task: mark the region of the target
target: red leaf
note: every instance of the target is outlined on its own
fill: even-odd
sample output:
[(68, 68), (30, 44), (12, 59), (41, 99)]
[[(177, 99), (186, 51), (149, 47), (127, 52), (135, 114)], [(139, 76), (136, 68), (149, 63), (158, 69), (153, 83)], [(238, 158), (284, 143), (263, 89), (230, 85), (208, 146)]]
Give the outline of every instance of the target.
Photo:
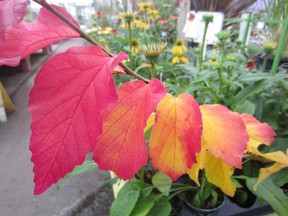
[(136, 81), (123, 84), (117, 91), (119, 96), (118, 104), (113, 110), (107, 110), (103, 116), (103, 134), (98, 139), (93, 158), (98, 165), (100, 169), (111, 170), (115, 172), (120, 178), (127, 179), (134, 177), (135, 173), (144, 165), (147, 163), (148, 155), (144, 135), (144, 129), (148, 118), (153, 111), (157, 104), (166, 93), (166, 90), (163, 85), (159, 80), (154, 79), (148, 85), (140, 81)]
[(118, 57), (112, 58), (103, 52), (100, 47), (92, 46), (84, 46), (72, 48), (63, 53), (56, 55), (49, 61), (44, 64), (35, 80), (35, 84), (30, 93), (29, 109), (31, 110), (32, 121), (31, 128), (32, 132), (30, 148), (33, 154), (31, 159), (34, 163), (34, 170), (35, 194), (40, 194), (53, 184), (63, 177), (75, 167), (83, 162), (87, 153), (93, 151), (96, 142), (96, 138), (102, 133), (102, 119), (101, 115), (104, 110), (116, 104), (117, 100), (117, 95), (116, 90), (112, 76), (113, 69), (119, 62), (128, 56), (121, 52)]
[(0, 1), (0, 42), (3, 42), (4, 39), (5, 29), (10, 26), (14, 25), (18, 23), (24, 18), (26, 10), (26, 0), (4, 0)]
[[(79, 34), (74, 30), (45, 8), (42, 8), (39, 13), (38, 20), (32, 23), (28, 23), (23, 21), (16, 25), (10, 28), (6, 29), (5, 36), (5, 40), (0, 46), (0, 65), (17, 66), (20, 62), (21, 59), (33, 53), (38, 50), (56, 42), (66, 39), (71, 38), (79, 37)], [(66, 12), (63, 8), (56, 6), (52, 6), (76, 24), (78, 23), (73, 19), (71, 15)]]

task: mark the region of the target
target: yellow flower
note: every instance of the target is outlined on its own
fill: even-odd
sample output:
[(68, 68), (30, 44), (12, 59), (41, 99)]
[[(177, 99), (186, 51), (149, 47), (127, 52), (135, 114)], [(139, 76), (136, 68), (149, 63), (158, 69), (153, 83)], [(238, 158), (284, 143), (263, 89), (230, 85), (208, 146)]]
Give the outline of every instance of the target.
[(135, 53), (139, 52), (138, 40), (135, 38), (134, 37), (131, 41), (131, 46), (132, 44), (131, 49), (134, 54)]
[(181, 54), (185, 52), (187, 52), (187, 47), (183, 45), (183, 41), (181, 39), (177, 39), (175, 45), (172, 49), (171, 52), (174, 54)]
[(172, 4), (165, 4), (163, 5), (165, 9), (171, 8), (172, 6)]
[(160, 17), (159, 12), (157, 10), (153, 9), (152, 9), (148, 11), (149, 17), (150, 20), (159, 19)]
[(177, 56), (176, 56), (172, 58), (172, 62), (173, 64), (177, 64), (181, 63), (181, 62), (186, 64), (187, 62), (188, 64), (189, 60), (181, 54), (178, 53)]
[(146, 45), (142, 45), (140, 48), (140, 49), (145, 56), (149, 61), (149, 62), (154, 64), (155, 63), (158, 61), (158, 58), (161, 52), (166, 48), (167, 44), (166, 42), (161, 42), (159, 43), (150, 43)]
[(219, 64), (218, 63), (216, 59), (214, 58), (210, 59), (208, 61), (215, 65)]
[(144, 2), (142, 3), (138, 3), (139, 9), (140, 11), (147, 12), (147, 10), (153, 6), (153, 3), (151, 2)]
[(264, 53), (265, 52), (267, 54), (271, 54), (276, 47), (277, 47), (277, 43), (269, 40), (267, 41), (263, 44)]
[(100, 27), (99, 31), (98, 29), (98, 34), (100, 35), (111, 34), (113, 30), (111, 27)]
[(146, 30), (150, 27), (150, 23), (149, 25), (145, 20), (135, 20), (134, 19), (133, 26), (140, 28), (146, 29)]

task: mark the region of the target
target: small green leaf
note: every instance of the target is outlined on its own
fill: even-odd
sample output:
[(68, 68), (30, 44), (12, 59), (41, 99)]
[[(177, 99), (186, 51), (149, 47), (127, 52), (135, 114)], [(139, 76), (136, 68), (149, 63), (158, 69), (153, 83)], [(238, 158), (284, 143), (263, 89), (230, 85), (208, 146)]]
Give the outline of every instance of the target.
[[(150, 210), (151, 210), (154, 205), (155, 201), (159, 198), (159, 195), (155, 195), (154, 193), (148, 195), (144, 195), (144, 192), (143, 194), (141, 190), (140, 192), (140, 196), (131, 214), (131, 216), (140, 216), (147, 215)], [(152, 191), (152, 187), (150, 191), (151, 193)]]
[(148, 216), (168, 216), (171, 211), (172, 208), (170, 203), (168, 199), (163, 199), (165, 200), (160, 200), (157, 202), (155, 204), (152, 209), (151, 209), (147, 215)]
[(248, 98), (248, 97), (253, 95), (261, 91), (266, 88), (267, 82), (265, 80), (261, 80), (254, 83), (254, 84), (243, 89), (236, 95), (235, 96), (232, 101), (232, 104), (236, 105), (237, 104), (241, 103)]
[(261, 146), (260, 147), (261, 152), (264, 153), (272, 152), (277, 151), (281, 151), (285, 153), (287, 149), (288, 138), (275, 138), (275, 139), (272, 145), (268, 146), (265, 145)]
[(119, 192), (119, 194), (115, 200), (114, 200), (110, 209), (110, 216), (130, 216), (131, 213), (139, 197), (140, 191), (141, 190), (130, 190), (132, 191), (127, 191), (124, 195), (122, 192), (121, 196)]
[(78, 166), (76, 166), (72, 172), (68, 173), (61, 179), (60, 180), (57, 185), (58, 190), (60, 185), (60, 184), (64, 181), (72, 177), (83, 173), (86, 172), (90, 171), (97, 168), (98, 167), (96, 163), (92, 160), (86, 160), (84, 163)]
[(117, 198), (114, 200), (110, 209), (110, 215), (113, 216), (130, 216), (139, 198), (141, 190), (147, 187), (145, 183), (141, 181), (136, 179), (132, 179), (132, 180), (126, 182), (119, 192)]
[(272, 175), (273, 181), (276, 186), (279, 187), (283, 186), (283, 185), (288, 183), (288, 168), (283, 168), (285, 169), (282, 169), (276, 173)]
[(172, 181), (171, 178), (167, 175), (161, 172), (157, 172), (152, 178), (152, 183), (158, 190), (164, 194), (164, 195), (169, 196), (170, 190), (172, 185)]
[(236, 104), (236, 106), (234, 110), (235, 112), (242, 113), (247, 113), (251, 115), (254, 115), (255, 111), (255, 104), (247, 100), (246, 100), (242, 103)]
[(272, 180), (273, 179), (269, 177), (262, 182), (261, 183), (258, 187), (256, 191), (256, 193), (253, 189), (253, 188), (257, 181), (257, 178), (251, 178), (247, 177), (246, 179), (246, 183), (249, 189), (256, 195), (264, 199), (268, 202), (278, 215), (288, 215), (288, 207), (287, 202), (288, 204), (288, 198), (283, 192), (280, 188), (276, 187)]
[(115, 178), (111, 178), (101, 183), (101, 186), (100, 184), (99, 189), (103, 189), (106, 188), (111, 187), (115, 184), (116, 184), (119, 179), (118, 177), (113, 177)]

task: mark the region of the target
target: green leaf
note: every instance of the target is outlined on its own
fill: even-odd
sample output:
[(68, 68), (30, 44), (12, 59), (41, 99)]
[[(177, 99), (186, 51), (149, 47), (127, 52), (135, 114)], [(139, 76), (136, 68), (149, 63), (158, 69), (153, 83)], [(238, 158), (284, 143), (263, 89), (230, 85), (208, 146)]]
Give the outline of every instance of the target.
[(259, 175), (259, 171), (261, 167), (262, 169), (262, 163), (258, 161), (252, 160), (250, 160), (248, 161), (243, 164), (243, 168), (242, 171), (245, 176), (252, 177), (257, 177)]
[(264, 180), (258, 187), (256, 191), (256, 193), (253, 189), (253, 188), (257, 181), (257, 178), (251, 178), (247, 177), (246, 180), (247, 187), (256, 195), (264, 199), (268, 202), (278, 215), (288, 215), (288, 207), (287, 202), (288, 204), (288, 198), (283, 192), (280, 188), (276, 187), (272, 180), (270, 177)]
[(266, 84), (265, 80), (261, 80), (254, 83), (254, 84), (243, 89), (233, 98), (232, 103), (235, 107), (235, 105), (241, 103), (248, 98), (248, 97), (253, 95), (263, 90), (267, 84)]
[(288, 168), (283, 168), (285, 169), (282, 169), (276, 173), (272, 175), (273, 180), (274, 184), (278, 187), (280, 187), (288, 183)]
[(272, 145), (268, 146), (266, 145), (262, 145), (260, 146), (260, 150), (263, 154), (264, 153), (279, 151), (283, 151), (281, 152), (286, 153), (287, 148), (288, 138), (275, 138), (275, 139)]
[(170, 203), (168, 199), (162, 199), (155, 203), (155, 204), (152, 209), (151, 209), (147, 215), (148, 216), (168, 216), (171, 211), (172, 208)]
[(244, 103), (241, 103), (237, 104), (234, 110), (235, 112), (242, 113), (247, 113), (251, 115), (254, 115), (255, 111), (255, 104), (247, 100), (245, 100)]
[(114, 200), (110, 209), (110, 216), (130, 216), (133, 209), (139, 197), (140, 191), (141, 190), (132, 190), (130, 191), (126, 191), (126, 193), (124, 195), (122, 192), (121, 196), (119, 192), (119, 194), (115, 200)]
[(288, 78), (288, 74), (281, 72), (278, 73), (274, 75), (273, 74), (258, 72), (260, 73), (249, 73), (241, 75), (240, 79), (243, 81), (249, 82), (253, 82), (263, 80), (267, 80), (267, 84), (270, 83), (272, 83), (279, 80), (284, 80), (282, 79)]
[(112, 177), (114, 178), (109, 178), (109, 179), (101, 183), (101, 186), (100, 184), (99, 189), (103, 189), (106, 188), (111, 187), (115, 184), (116, 184), (119, 179), (118, 177)]
[(126, 182), (119, 192), (117, 197), (113, 202), (110, 211), (110, 215), (113, 216), (130, 216), (139, 198), (141, 190), (147, 187), (145, 183), (141, 181), (136, 179), (132, 179), (132, 180)]
[(152, 183), (158, 190), (164, 194), (164, 195), (169, 196), (170, 190), (172, 185), (172, 181), (171, 178), (167, 175), (161, 172), (157, 172), (152, 178)]
[(82, 164), (80, 165), (75, 167), (73, 171), (65, 175), (66, 176), (62, 178), (57, 185), (58, 188), (59, 186), (63, 181), (68, 179), (72, 177), (83, 173), (86, 172), (90, 171), (97, 168), (98, 167), (96, 163), (92, 160), (87, 160)]
[(142, 216), (147, 215), (150, 210), (151, 210), (154, 205), (155, 201), (159, 198), (159, 195), (155, 195), (153, 192), (151, 195), (152, 189), (151, 187), (150, 194), (148, 195), (144, 195), (144, 192), (143, 194), (141, 190), (140, 192), (140, 196), (131, 214), (131, 216)]

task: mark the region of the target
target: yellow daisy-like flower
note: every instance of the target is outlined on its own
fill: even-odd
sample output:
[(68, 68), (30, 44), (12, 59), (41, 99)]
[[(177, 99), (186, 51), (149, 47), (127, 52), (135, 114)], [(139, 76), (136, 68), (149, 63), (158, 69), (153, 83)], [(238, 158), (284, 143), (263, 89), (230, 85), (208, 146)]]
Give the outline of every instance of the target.
[(217, 60), (214, 58), (210, 59), (208, 61), (213, 64), (216, 65), (218, 64)]
[(172, 4), (165, 4), (163, 5), (165, 9), (171, 8), (172, 6)]
[(160, 18), (159, 11), (158, 11), (154, 9), (148, 11), (150, 21), (151, 20), (159, 19)]
[(263, 45), (264, 52), (267, 54), (271, 54), (276, 47), (277, 47), (277, 43), (272, 41), (266, 41)]
[(111, 34), (113, 30), (111, 27), (100, 27), (99, 31), (98, 29), (98, 34), (100, 35), (104, 35)]
[(172, 58), (172, 62), (173, 64), (186, 63), (184, 64), (189, 63), (189, 61), (186, 57), (181, 54), (178, 53), (177, 55)]
[(134, 20), (133, 25), (134, 26), (139, 28), (146, 29), (146, 30), (149, 29), (150, 25), (151, 24), (149, 24), (144, 20)]
[(175, 44), (171, 51), (173, 54), (181, 54), (185, 52), (187, 52), (187, 47), (183, 45), (183, 41), (181, 39), (177, 39)]
[(138, 40), (135, 38), (134, 37), (131, 41), (131, 50), (134, 54), (135, 53), (139, 52), (140, 49), (138, 44)]
[(142, 45), (140, 48), (140, 49), (145, 56), (149, 61), (151, 63), (156, 63), (161, 52), (166, 48), (167, 44), (166, 42), (162, 42), (158, 43), (150, 43), (146, 45)]
[(153, 6), (153, 3), (151, 2), (144, 2), (142, 3), (138, 3), (139, 9), (140, 11), (147, 12), (147, 10)]

